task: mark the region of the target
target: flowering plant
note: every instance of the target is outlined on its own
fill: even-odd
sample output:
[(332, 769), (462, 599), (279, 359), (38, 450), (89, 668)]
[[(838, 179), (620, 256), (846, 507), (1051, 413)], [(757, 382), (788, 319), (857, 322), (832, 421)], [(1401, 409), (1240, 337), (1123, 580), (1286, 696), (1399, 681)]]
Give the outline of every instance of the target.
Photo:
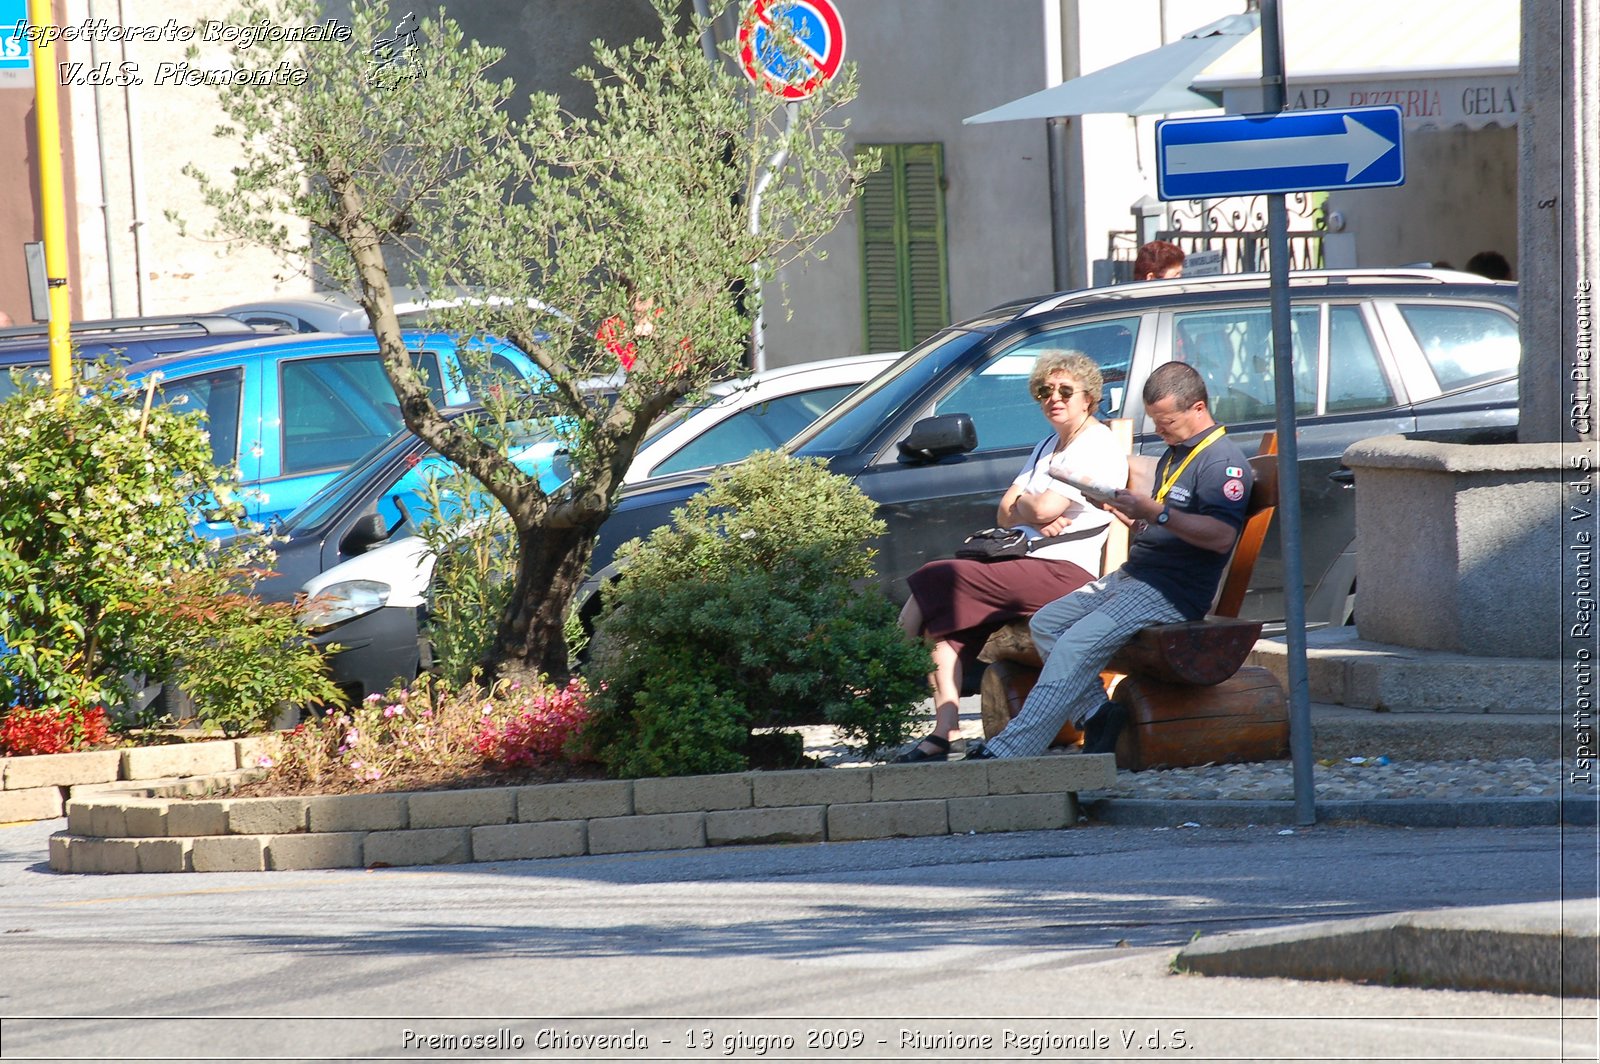
[(580, 679), (558, 688), (545, 684), (502, 683), (487, 689), (471, 684), (456, 688), (440, 681), (414, 689), (399, 684), (386, 693), (372, 695), (355, 707), (327, 711), (304, 722), (280, 738), (277, 754), (262, 766), (276, 782), (305, 788), (364, 787), (386, 782), (408, 785), (443, 781), (480, 770), (487, 764), (502, 768), (527, 768), (560, 760), (588, 718), (588, 690)]
[(104, 710), (97, 705), (85, 710), (75, 702), (63, 707), (13, 707), (0, 722), (0, 754), (17, 756), (60, 753), (83, 749), (105, 741), (108, 735), (108, 721)]

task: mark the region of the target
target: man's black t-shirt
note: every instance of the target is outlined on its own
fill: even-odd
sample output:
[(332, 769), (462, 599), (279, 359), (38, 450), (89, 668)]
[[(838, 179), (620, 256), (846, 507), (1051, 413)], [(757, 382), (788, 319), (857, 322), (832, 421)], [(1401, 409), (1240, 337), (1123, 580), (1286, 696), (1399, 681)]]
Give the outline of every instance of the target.
[[(1159, 498), (1162, 485), (1173, 478), (1164, 501), (1171, 511), (1202, 514), (1223, 521), (1237, 531), (1243, 527), (1254, 475), (1240, 448), (1223, 433), (1194, 455), (1195, 451), (1215, 429), (1208, 428), (1181, 444), (1169, 447), (1158, 464), (1152, 496)], [(1230, 555), (1194, 546), (1152, 520), (1133, 539), (1122, 572), (1156, 588), (1190, 620), (1201, 618), (1208, 612)]]

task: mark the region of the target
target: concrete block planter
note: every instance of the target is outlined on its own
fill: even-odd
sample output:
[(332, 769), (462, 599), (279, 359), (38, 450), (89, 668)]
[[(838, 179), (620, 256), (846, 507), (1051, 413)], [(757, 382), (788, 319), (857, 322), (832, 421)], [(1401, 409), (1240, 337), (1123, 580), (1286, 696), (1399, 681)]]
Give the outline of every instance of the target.
[(1113, 755), (1058, 755), (1039, 758), (983, 762), (735, 774), (669, 779), (585, 782), (474, 790), (286, 798), (184, 799), (184, 781), (133, 789), (126, 783), (77, 788), (66, 806), (68, 829), (50, 839), (49, 864), (54, 871), (99, 874), (182, 871), (252, 871), (435, 865), (752, 844), (838, 841), (954, 833), (1055, 829), (1075, 826), (1079, 820), (1076, 793), (1113, 785), (1116, 775)]
[(206, 788), (219, 788), (219, 776), (254, 768), (268, 741), (263, 736), (244, 739), (207, 741), (138, 748), (45, 755), (0, 757), (0, 823), (59, 818), (76, 790), (112, 784), (187, 779), (192, 793), (205, 793)]

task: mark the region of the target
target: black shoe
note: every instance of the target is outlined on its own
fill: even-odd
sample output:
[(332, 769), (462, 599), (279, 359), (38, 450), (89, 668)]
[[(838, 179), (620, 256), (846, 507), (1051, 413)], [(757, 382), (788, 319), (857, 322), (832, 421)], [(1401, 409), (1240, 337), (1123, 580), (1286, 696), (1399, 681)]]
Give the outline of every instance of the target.
[(1082, 752), (1088, 754), (1114, 753), (1118, 739), (1127, 721), (1127, 710), (1122, 705), (1107, 701), (1085, 722)]
[(976, 740), (968, 744), (964, 760), (977, 760), (998, 759), (999, 756), (988, 750), (982, 740)]
[[(930, 734), (919, 741), (908, 750), (893, 758), (891, 763), (899, 764), (933, 762), (943, 762), (948, 760), (951, 746), (949, 739)], [(932, 752), (921, 749), (924, 742), (939, 748)]]

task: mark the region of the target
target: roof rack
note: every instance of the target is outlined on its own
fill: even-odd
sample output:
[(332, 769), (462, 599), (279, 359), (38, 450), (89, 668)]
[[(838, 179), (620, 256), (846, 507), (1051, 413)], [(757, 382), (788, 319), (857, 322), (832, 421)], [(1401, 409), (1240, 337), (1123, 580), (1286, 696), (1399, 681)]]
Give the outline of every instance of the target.
[[(261, 331), (236, 319), (220, 314), (194, 314), (94, 320), (70, 323), (70, 332), (74, 337), (89, 334), (122, 336), (187, 331), (211, 334), (235, 334)], [(36, 323), (28, 325), (0, 328), (0, 341), (46, 339), (49, 335), (49, 323)]]
[[(1017, 316), (1024, 317), (1066, 306), (1163, 295), (1182, 295), (1197, 292), (1213, 292), (1257, 288), (1270, 284), (1271, 275), (1267, 273), (1217, 275), (1137, 282), (1059, 293), (1044, 297)], [(1290, 271), (1288, 280), (1291, 287), (1384, 283), (1413, 284), (1499, 284), (1476, 274), (1444, 269), (1364, 267), (1358, 268)]]

